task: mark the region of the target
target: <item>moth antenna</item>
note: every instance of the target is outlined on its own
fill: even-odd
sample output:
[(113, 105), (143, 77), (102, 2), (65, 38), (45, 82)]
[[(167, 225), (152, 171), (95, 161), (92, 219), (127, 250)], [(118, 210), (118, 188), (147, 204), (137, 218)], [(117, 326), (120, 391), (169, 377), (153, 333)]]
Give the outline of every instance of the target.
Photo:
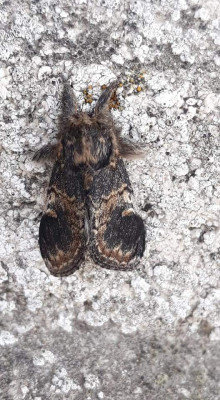
[(96, 104), (94, 111), (97, 114), (101, 112), (104, 112), (109, 111), (108, 106), (108, 104), (111, 98), (112, 94), (117, 87), (119, 82), (117, 79), (116, 81), (112, 82), (103, 92), (99, 98)]
[(61, 98), (61, 120), (65, 121), (67, 119), (78, 112), (78, 106), (76, 97), (71, 86), (68, 82), (65, 82), (63, 88), (63, 90)]
[(58, 152), (58, 143), (56, 142), (54, 143), (48, 143), (48, 144), (43, 146), (34, 153), (33, 159), (34, 161), (38, 161), (42, 159), (55, 159), (56, 156)]

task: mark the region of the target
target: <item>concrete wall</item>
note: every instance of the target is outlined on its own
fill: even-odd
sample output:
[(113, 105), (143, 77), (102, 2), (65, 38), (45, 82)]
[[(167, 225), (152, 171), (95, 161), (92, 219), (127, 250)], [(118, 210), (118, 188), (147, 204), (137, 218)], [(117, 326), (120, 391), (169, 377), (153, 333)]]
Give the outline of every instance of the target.
[[(220, 209), (219, 162), (219, 75), (220, 57), (216, 47), (220, 44), (219, 25), (220, 8), (218, 0), (121, 1), (51, 0), (19, 1), (1, 1), (0, 66), (1, 142), (1, 213), (0, 217), (1, 235), (0, 247), (1, 269), (1, 326), (0, 339), (1, 399), (138, 400), (215, 400), (219, 398), (219, 302), (220, 293), (218, 288), (220, 249), (219, 216)], [(62, 89), (60, 73), (72, 82), (79, 101), (86, 111), (92, 106), (87, 99), (96, 100), (103, 86), (120, 75), (122, 84), (118, 92), (119, 107), (111, 113), (125, 136), (147, 145), (145, 160), (126, 163), (134, 191), (135, 205), (147, 226), (147, 249), (141, 265), (133, 272), (119, 272), (104, 270), (89, 260), (72, 276), (60, 279), (50, 276), (41, 257), (38, 246), (38, 231), (40, 216), (45, 204), (46, 192), (52, 164), (48, 161), (38, 164), (32, 161), (33, 152), (56, 136), (60, 93)], [(84, 89), (88, 89), (91, 96), (85, 95)]]

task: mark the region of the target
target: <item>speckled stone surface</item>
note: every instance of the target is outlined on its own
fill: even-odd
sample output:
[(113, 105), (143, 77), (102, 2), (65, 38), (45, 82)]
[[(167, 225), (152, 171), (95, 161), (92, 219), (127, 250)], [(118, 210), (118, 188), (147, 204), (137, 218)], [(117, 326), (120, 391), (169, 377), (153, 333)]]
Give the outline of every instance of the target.
[[(159, 1), (87, 0), (1, 1), (0, 38), (0, 86), (1, 132), (0, 151), (1, 208), (0, 221), (1, 230), (0, 253), (1, 266), (0, 399), (11, 400), (59, 400), (64, 399), (75, 400), (219, 400), (220, 362), (219, 345), (220, 333), (219, 299), (220, 236), (219, 221), (220, 210), (219, 113), (220, 105), (219, 82), (220, 7), (218, 0), (163, 0)], [(84, 94), (86, 88), (90, 94), (89, 99), (96, 100), (101, 91), (101, 86), (120, 76), (122, 85), (118, 90), (119, 107), (112, 111), (114, 119), (122, 128), (124, 135), (146, 144), (146, 159), (127, 164), (135, 195), (135, 205), (146, 223), (147, 235), (147, 249), (143, 261), (137, 270), (127, 273), (104, 270), (89, 260), (72, 276), (60, 279), (49, 274), (40, 255), (38, 244), (38, 227), (45, 200), (51, 168), (51, 162), (37, 163), (32, 161), (33, 152), (56, 136), (57, 130), (56, 123), (60, 105), (59, 96), (62, 89), (61, 74), (71, 81), (81, 105), (86, 111), (93, 105)]]

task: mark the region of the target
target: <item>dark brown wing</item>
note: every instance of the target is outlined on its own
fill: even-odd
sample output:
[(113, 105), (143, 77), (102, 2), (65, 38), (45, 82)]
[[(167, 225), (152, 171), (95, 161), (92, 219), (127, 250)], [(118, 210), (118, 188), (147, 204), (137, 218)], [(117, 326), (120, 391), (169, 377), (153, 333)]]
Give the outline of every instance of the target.
[(126, 270), (134, 268), (138, 263), (144, 252), (145, 246), (145, 230), (142, 218), (134, 212), (131, 200), (131, 195), (132, 191), (126, 169), (122, 160), (119, 158), (114, 166), (109, 165), (95, 172), (92, 184), (87, 199), (87, 206), (89, 211), (90, 227), (90, 242), (89, 246), (90, 254), (94, 261), (101, 266), (109, 269)]
[(53, 275), (58, 276), (64, 276), (72, 273), (77, 270), (84, 259), (84, 255), (86, 242), (85, 233), (85, 213), (83, 181), (81, 170), (68, 163), (66, 166), (64, 161), (57, 160), (53, 169), (48, 192), (48, 199), (47, 210), (43, 215), (41, 220), (39, 234), (39, 241), (41, 253), (48, 268)]

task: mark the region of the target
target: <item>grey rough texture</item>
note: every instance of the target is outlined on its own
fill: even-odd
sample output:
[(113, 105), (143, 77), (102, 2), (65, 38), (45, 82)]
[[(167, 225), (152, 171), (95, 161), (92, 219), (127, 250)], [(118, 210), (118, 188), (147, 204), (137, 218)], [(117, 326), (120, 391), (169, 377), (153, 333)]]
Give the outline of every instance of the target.
[[(1, 301), (0, 364), (1, 376), (0, 399), (16, 399), (80, 399), (213, 400), (219, 399), (220, 364), (219, 355), (220, 321), (219, 316), (220, 207), (219, 162), (219, 110), (220, 106), (219, 79), (220, 56), (218, 50), (220, 39), (219, 25), (220, 9), (218, 0), (104, 1), (75, 0), (7, 1), (1, 0), (0, 66), (1, 136), (1, 240), (0, 244), (1, 272)], [(84, 108), (83, 89), (91, 83), (94, 100), (100, 94), (100, 86), (121, 75), (124, 84), (118, 91), (121, 108), (112, 112), (115, 119), (122, 126), (124, 134), (147, 144), (146, 160), (129, 163), (128, 168), (135, 193), (136, 205), (145, 221), (147, 229), (147, 249), (142, 264), (136, 271), (126, 273), (103, 270), (89, 261), (71, 277), (61, 279), (50, 276), (40, 256), (38, 242), (39, 215), (43, 208), (51, 167), (50, 162), (38, 164), (31, 160), (32, 152), (55, 137), (61, 87), (61, 73), (72, 81), (77, 95)], [(139, 83), (137, 78), (142, 72), (144, 77)], [(137, 92), (138, 84), (143, 90)]]

